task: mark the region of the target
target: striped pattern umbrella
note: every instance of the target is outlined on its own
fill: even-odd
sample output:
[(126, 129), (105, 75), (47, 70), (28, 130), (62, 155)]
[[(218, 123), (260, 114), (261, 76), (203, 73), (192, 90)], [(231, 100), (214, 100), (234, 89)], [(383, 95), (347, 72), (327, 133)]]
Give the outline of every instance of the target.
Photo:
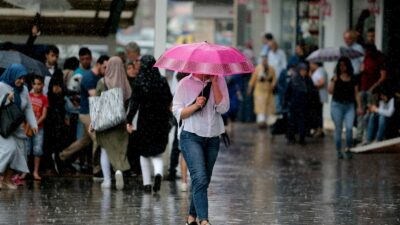
[(347, 57), (351, 59), (362, 57), (364, 55), (363, 53), (351, 48), (343, 47), (338, 48), (336, 47), (331, 47), (327, 48), (319, 49), (313, 52), (308, 56), (306, 60), (312, 62), (320, 62), (335, 61), (339, 59), (341, 57)]

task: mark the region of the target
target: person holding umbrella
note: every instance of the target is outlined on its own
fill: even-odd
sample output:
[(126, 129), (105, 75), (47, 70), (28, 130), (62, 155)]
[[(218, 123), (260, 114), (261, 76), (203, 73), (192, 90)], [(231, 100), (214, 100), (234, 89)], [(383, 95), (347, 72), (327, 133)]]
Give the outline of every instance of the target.
[[(29, 97), (28, 89), (24, 85), (24, 80), (28, 73), (24, 66), (20, 64), (11, 64), (0, 77), (0, 101), (2, 105), (4, 101), (6, 105), (13, 103), (16, 104), (21, 111), (25, 114), (26, 119), (35, 135), (38, 133), (38, 126)], [(24, 173), (29, 173), (29, 169), (27, 163), (25, 155), (25, 141), (26, 137), (22, 123), (19, 128), (7, 137), (0, 136), (0, 189), (4, 188), (11, 189), (16, 189), (16, 186), (11, 182), (12, 171), (9, 169)]]
[(336, 68), (335, 73), (328, 86), (328, 92), (334, 96), (332, 96), (331, 111), (331, 115), (335, 125), (335, 140), (337, 153), (337, 157), (341, 159), (343, 158), (342, 147), (342, 131), (343, 123), (345, 123), (346, 131), (346, 142), (345, 155), (349, 160), (352, 156), (350, 149), (352, 146), (352, 129), (355, 117), (355, 103), (357, 103), (357, 114), (362, 114), (361, 100), (359, 94), (359, 89), (353, 74), (354, 74), (352, 65), (350, 59), (346, 57), (339, 58)]
[[(226, 83), (223, 79), (216, 76), (205, 74), (192, 74), (182, 80), (178, 86), (173, 102), (173, 111), (178, 120), (182, 120), (183, 125), (183, 129), (181, 133), (180, 142), (183, 155), (187, 163), (192, 179), (192, 191), (193, 195), (191, 201), (188, 222), (190, 225), (198, 217), (202, 224), (207, 224), (208, 220), (208, 205), (207, 190), (211, 179), (212, 171), (218, 155), (220, 141), (219, 137), (224, 131), (224, 125), (221, 115), (229, 110), (229, 96)], [(211, 87), (208, 97), (200, 95), (204, 86)], [(193, 105), (193, 98), (195, 101)]]
[(218, 155), (220, 142), (219, 136), (225, 132), (223, 120), (221, 115), (229, 110), (229, 96), (226, 81), (220, 76), (227, 75), (249, 73), (254, 70), (253, 65), (237, 49), (230, 47), (211, 44), (204, 42), (203, 43), (185, 44), (171, 48), (160, 57), (160, 58), (154, 66), (182, 72), (192, 73), (181, 80), (177, 87), (173, 101), (172, 111), (178, 122), (179, 126), (180, 144), (182, 152), (190, 173), (192, 182), (189, 213), (186, 224), (191, 225), (197, 225), (196, 219), (199, 219), (201, 225), (205, 225), (209, 224), (208, 206), (208, 191), (214, 166)]

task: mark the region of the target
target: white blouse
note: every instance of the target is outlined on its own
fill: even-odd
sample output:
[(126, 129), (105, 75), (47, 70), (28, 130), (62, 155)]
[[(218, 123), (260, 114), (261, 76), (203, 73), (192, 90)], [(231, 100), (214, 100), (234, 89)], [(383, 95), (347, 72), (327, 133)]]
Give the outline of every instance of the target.
[[(178, 138), (182, 129), (188, 132), (190, 132), (202, 137), (215, 137), (225, 132), (224, 124), (221, 115), (228, 111), (230, 104), (228, 90), (224, 77), (218, 77), (218, 84), (223, 97), (219, 105), (215, 104), (214, 95), (211, 87), (210, 96), (206, 105), (201, 110), (196, 112), (189, 117), (182, 120), (182, 126), (180, 127), (178, 136)], [(173, 100), (173, 108), (172, 106), (173, 113), (179, 123), (181, 119), (181, 113), (184, 108), (192, 104), (196, 99), (209, 81), (203, 81), (191, 75), (189, 75), (181, 80), (178, 85)]]

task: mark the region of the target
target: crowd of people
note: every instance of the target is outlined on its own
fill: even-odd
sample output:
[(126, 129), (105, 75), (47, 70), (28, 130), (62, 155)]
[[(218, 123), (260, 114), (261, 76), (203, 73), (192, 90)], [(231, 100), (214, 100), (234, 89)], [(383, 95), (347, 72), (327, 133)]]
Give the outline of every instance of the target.
[[(286, 134), (289, 143), (298, 143), (302, 145), (306, 144), (306, 138), (311, 136), (318, 137), (324, 137), (323, 124), (323, 107), (329, 100), (328, 94), (332, 95), (330, 114), (335, 127), (335, 141), (338, 158), (352, 158), (350, 148), (359, 145), (366, 145), (376, 141), (380, 141), (398, 136), (400, 124), (395, 112), (399, 102), (398, 89), (395, 80), (395, 74), (389, 75), (383, 53), (378, 50), (374, 43), (374, 30), (370, 29), (367, 33), (366, 43), (357, 43), (359, 39), (356, 32), (351, 30), (344, 32), (343, 37), (345, 47), (350, 48), (362, 53), (363, 57), (349, 58), (344, 56), (338, 59), (331, 77), (324, 68), (324, 62), (312, 60), (308, 61), (307, 56), (318, 48), (300, 43), (296, 45), (294, 54), (288, 61), (285, 54), (277, 45), (271, 33), (266, 34), (263, 39), (264, 43), (261, 53), (261, 60), (251, 77), (247, 93), (253, 95), (254, 105), (254, 110), (259, 128), (263, 129), (267, 127), (266, 123), (268, 116), (277, 115), (279, 119), (271, 128), (273, 134)], [(342, 148), (342, 139), (343, 123), (346, 130), (346, 146)], [(353, 126), (357, 131), (353, 138)]]
[[(195, 224), (197, 218), (205, 225), (208, 221), (208, 210), (207, 191), (220, 146), (220, 136), (225, 134), (225, 126), (236, 119), (241, 104), (244, 98), (252, 96), (257, 125), (262, 130), (268, 128), (268, 118), (274, 114), (279, 119), (271, 127), (272, 134), (285, 134), (289, 143), (305, 145), (308, 137), (324, 137), (323, 108), (329, 101), (328, 94), (332, 95), (331, 116), (335, 126), (335, 142), (338, 158), (352, 158), (350, 148), (358, 144), (367, 144), (396, 136), (399, 132), (399, 118), (396, 118), (400, 98), (396, 93), (397, 87), (391, 83), (383, 55), (374, 44), (373, 35), (369, 34), (366, 43), (359, 45), (354, 31), (345, 31), (343, 37), (347, 47), (363, 53), (364, 57), (354, 58), (341, 57), (338, 61), (332, 76), (327, 75), (323, 62), (307, 61), (307, 57), (315, 48), (298, 43), (294, 55), (287, 60), (286, 54), (278, 45), (272, 34), (266, 34), (259, 62), (249, 79), (246, 93), (241, 92), (242, 75), (238, 74), (224, 78), (210, 75), (177, 73), (176, 89), (171, 91), (167, 80), (154, 65), (156, 61), (152, 55), (141, 56), (140, 47), (134, 42), (127, 44), (125, 53), (114, 56), (102, 55), (93, 64), (92, 51), (86, 47), (80, 48), (78, 56), (66, 59), (62, 70), (58, 65), (59, 48), (51, 44), (47, 47), (44, 56), (49, 76), (30, 75), (22, 64), (10, 64), (0, 76), (0, 98), (1, 106), (13, 103), (25, 114), (26, 121), (8, 137), (0, 136), (0, 188), (16, 189), (29, 174), (29, 160), (33, 165), (32, 179), (39, 181), (45, 176), (73, 174), (77, 171), (90, 174), (102, 180), (101, 188), (111, 189), (114, 176), (116, 189), (124, 189), (124, 177), (141, 175), (143, 179), (143, 192), (159, 192), (164, 174), (163, 154), (166, 149), (172, 128), (174, 134), (168, 174), (165, 179), (174, 181), (177, 177), (177, 166), (181, 163), (182, 177), (181, 191), (187, 191), (187, 170), (190, 170), (192, 196), (187, 224)], [(102, 131), (96, 130), (91, 126), (90, 99), (114, 88), (122, 89), (125, 109), (127, 113), (127, 122)], [(342, 147), (343, 123), (346, 130), (346, 147)], [(352, 132), (355, 125), (357, 129), (356, 139)]]

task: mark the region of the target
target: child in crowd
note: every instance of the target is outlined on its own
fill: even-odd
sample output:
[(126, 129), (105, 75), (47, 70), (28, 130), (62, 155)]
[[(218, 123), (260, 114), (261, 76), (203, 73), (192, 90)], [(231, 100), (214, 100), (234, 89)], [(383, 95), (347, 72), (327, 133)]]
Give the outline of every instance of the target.
[(390, 94), (388, 90), (383, 88), (378, 92), (379, 98), (379, 107), (373, 104), (369, 107), (370, 115), (368, 124), (367, 143), (368, 144), (374, 141), (374, 140), (378, 141), (382, 141), (385, 136), (386, 127), (388, 118), (392, 116), (395, 110), (394, 97)]
[(44, 121), (47, 115), (48, 101), (47, 97), (43, 94), (44, 82), (44, 78), (36, 75), (33, 79), (32, 86), (33, 87), (31, 93), (29, 93), (30, 101), (31, 99), (32, 108), (36, 118), (38, 126), (38, 133), (27, 139), (27, 154), (28, 156), (33, 154), (34, 158), (34, 167), (33, 178), (36, 180), (41, 180), (41, 177), (39, 175), (39, 168), (41, 157), (43, 154), (43, 134), (44, 136), (43, 127)]

